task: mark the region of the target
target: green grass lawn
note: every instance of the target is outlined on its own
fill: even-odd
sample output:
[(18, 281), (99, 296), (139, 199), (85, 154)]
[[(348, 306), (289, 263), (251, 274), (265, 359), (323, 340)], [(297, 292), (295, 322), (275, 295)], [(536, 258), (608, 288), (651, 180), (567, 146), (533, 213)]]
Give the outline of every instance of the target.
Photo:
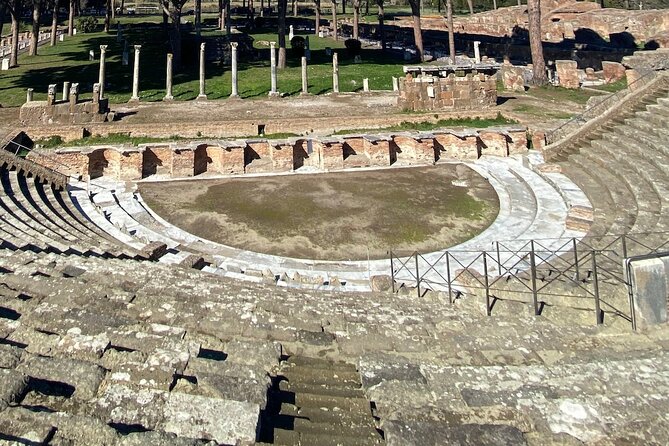
[[(54, 47), (40, 46), (38, 56), (20, 55), (18, 68), (0, 74), (0, 103), (4, 106), (20, 106), (25, 100), (25, 89), (34, 88), (35, 100), (45, 100), (49, 83), (59, 84), (59, 91), (64, 81), (79, 82), (83, 98), (90, 97), (93, 83), (97, 82), (99, 61), (88, 61), (88, 50), (94, 50), (98, 58), (100, 44), (107, 44), (106, 93), (112, 103), (127, 102), (131, 96), (133, 55), (132, 45), (141, 43), (140, 72), (140, 96), (143, 101), (160, 101), (164, 95), (166, 55), (169, 46), (167, 36), (157, 23), (141, 22), (135, 17), (122, 17), (125, 24), (124, 32), (130, 46), (130, 65), (122, 66), (122, 44), (118, 43), (115, 32), (82, 34), (67, 38)], [(370, 88), (375, 90), (392, 89), (392, 76), (402, 76), (403, 61), (392, 59), (379, 50), (362, 50), (362, 63), (356, 64), (346, 52), (342, 41), (337, 42), (328, 38), (320, 38), (310, 35), (311, 59), (308, 70), (310, 94), (323, 94), (332, 90), (331, 57), (326, 55), (326, 46), (338, 51), (340, 67), (340, 92), (350, 92), (362, 89), (362, 78), (369, 78)], [(239, 60), (239, 93), (244, 98), (265, 97), (270, 88), (269, 45), (261, 42), (277, 41), (276, 33), (269, 28), (251, 34), (259, 51), (259, 60)], [(174, 75), (174, 100), (194, 100), (199, 93), (197, 53), (194, 44), (189, 45), (185, 42), (195, 37), (184, 32), (184, 68)], [(227, 98), (231, 92), (231, 75), (229, 66), (208, 64), (206, 68), (206, 93), (210, 99)], [(278, 72), (278, 87), (280, 92), (289, 95), (298, 94), (301, 90), (300, 58), (288, 48), (287, 68)], [(205, 36), (223, 35), (219, 31), (207, 30)], [(205, 21), (215, 21), (215, 15), (205, 15)], [(158, 16), (150, 20), (159, 20)]]

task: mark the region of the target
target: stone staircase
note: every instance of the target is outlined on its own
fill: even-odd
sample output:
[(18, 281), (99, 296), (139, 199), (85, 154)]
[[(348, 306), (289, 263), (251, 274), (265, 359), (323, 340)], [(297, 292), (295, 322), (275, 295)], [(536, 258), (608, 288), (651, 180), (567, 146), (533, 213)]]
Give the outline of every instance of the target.
[(342, 446), (355, 445), (376, 445), (383, 444), (383, 439), (376, 427), (370, 403), (366, 398), (361, 387), (360, 377), (355, 367), (351, 364), (301, 356), (293, 356), (283, 363), (278, 373), (278, 387), (270, 391), (269, 401), (274, 400), (274, 413), (266, 415), (263, 421), (266, 429), (274, 429), (265, 433), (267, 441), (279, 445), (338, 445)]

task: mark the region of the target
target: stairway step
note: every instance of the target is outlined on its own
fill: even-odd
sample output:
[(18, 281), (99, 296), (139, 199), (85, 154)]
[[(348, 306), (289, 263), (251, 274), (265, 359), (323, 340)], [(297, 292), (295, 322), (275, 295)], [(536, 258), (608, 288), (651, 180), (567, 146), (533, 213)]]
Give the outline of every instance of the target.
[(280, 415), (295, 418), (304, 418), (314, 422), (327, 423), (339, 423), (343, 425), (352, 424), (360, 424), (364, 421), (368, 424), (373, 424), (372, 412), (369, 405), (363, 412), (356, 412), (341, 410), (334, 410), (324, 407), (299, 407), (292, 404), (285, 403), (281, 405)]
[(332, 370), (332, 369), (357, 371), (354, 365), (346, 362), (336, 362), (320, 358), (315, 358), (304, 356), (291, 356), (285, 363), (297, 366), (303, 366), (311, 368), (324, 369)]
[(332, 409), (344, 410), (361, 412), (369, 409), (370, 403), (366, 398), (356, 398), (342, 397), (327, 395), (310, 394), (306, 393), (301, 393), (299, 394), (295, 394), (295, 405), (299, 407), (316, 407)]
[(358, 373), (355, 369), (344, 369), (334, 370), (319, 368), (314, 368), (300, 367), (288, 365), (283, 367), (280, 373), (291, 383), (296, 383), (322, 385), (336, 384), (340, 385), (345, 384), (353, 386), (360, 386), (360, 377)]
[(279, 389), (283, 391), (295, 393), (306, 393), (318, 395), (359, 398), (364, 397), (364, 393), (360, 386), (340, 385), (335, 382), (328, 384), (318, 384), (294, 383), (286, 381), (281, 381), (279, 384)]

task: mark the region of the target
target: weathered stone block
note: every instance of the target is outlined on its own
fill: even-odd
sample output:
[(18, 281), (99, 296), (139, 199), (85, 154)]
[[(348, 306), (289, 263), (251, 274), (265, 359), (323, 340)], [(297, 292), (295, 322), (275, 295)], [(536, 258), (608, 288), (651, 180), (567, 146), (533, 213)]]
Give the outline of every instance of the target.
[(669, 298), (669, 256), (659, 258), (642, 260), (630, 261), (631, 278), (633, 286), (634, 307), (638, 329), (643, 329), (653, 325), (667, 322), (667, 302)]
[(612, 83), (617, 81), (625, 77), (625, 67), (621, 63), (615, 62), (606, 61), (602, 61), (602, 66), (604, 79), (606, 83)]
[(506, 157), (509, 153), (507, 139), (505, 135), (495, 132), (481, 131), (479, 134), (479, 138), (481, 145), (481, 156), (489, 155)]
[(562, 87), (570, 89), (575, 89), (579, 88), (580, 84), (577, 66), (577, 62), (570, 60), (556, 60), (555, 63), (559, 84)]

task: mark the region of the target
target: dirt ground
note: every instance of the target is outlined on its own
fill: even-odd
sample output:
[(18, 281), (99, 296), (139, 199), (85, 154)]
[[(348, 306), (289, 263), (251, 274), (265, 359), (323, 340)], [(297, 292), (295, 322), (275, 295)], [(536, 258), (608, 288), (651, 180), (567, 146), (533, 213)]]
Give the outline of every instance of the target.
[(141, 195), (155, 211), (172, 223), (196, 235), (238, 248), (284, 256), (325, 260), (359, 260), (368, 258), (385, 258), (387, 250), (418, 250), (424, 252), (441, 249), (469, 239), (490, 225), (497, 215), (499, 206), (496, 194), (487, 181), (463, 165), (441, 165), (437, 166), (325, 174), (293, 175), (180, 182), (140, 183)]

